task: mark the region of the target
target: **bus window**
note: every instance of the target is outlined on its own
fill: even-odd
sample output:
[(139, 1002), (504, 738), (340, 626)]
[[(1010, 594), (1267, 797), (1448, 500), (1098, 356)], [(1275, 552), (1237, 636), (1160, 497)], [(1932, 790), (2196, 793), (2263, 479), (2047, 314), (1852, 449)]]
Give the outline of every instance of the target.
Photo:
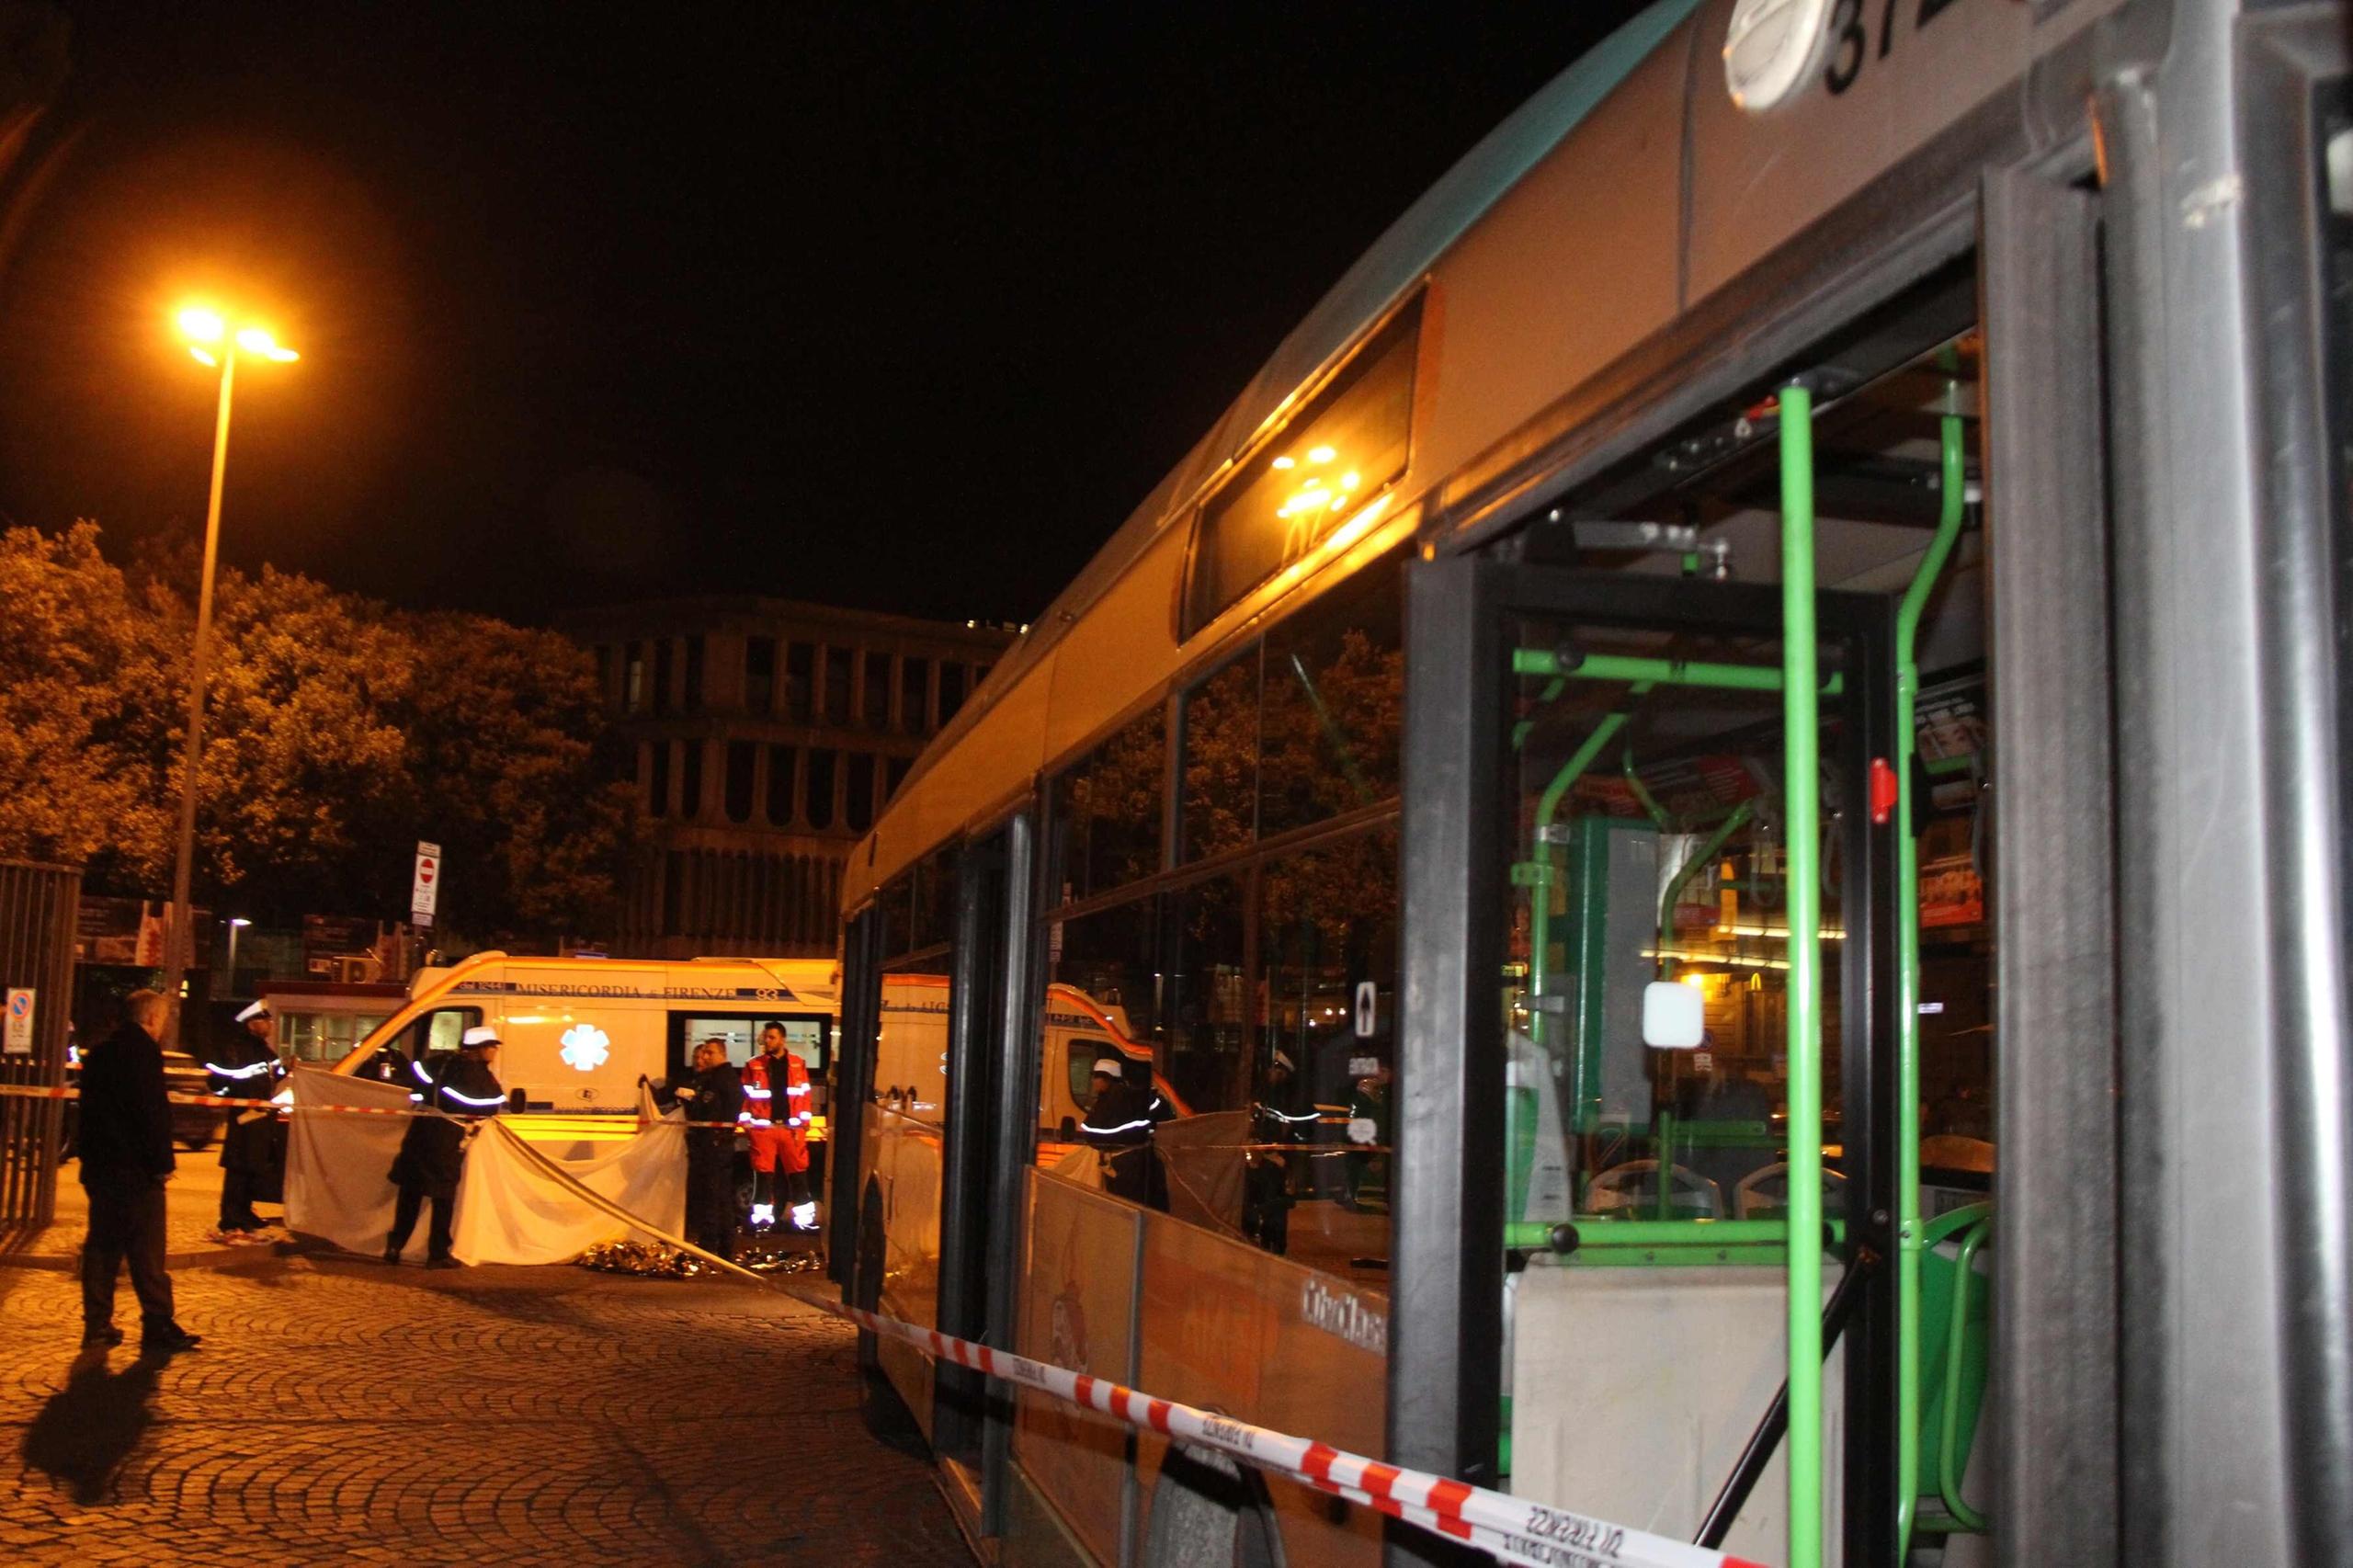
[[(1779, 834), (1780, 698), (1777, 691), (1661, 683), (1647, 691), (1599, 678), (1522, 682), (1510, 725), (1516, 739), (1508, 974), (1512, 977), (1507, 1214), (1512, 1220), (1732, 1218), (1763, 1201), (1755, 1195), (1786, 1156), (1786, 1106), (1787, 846)], [(1665, 655), (1703, 664), (1779, 668), (1779, 646), (1759, 639), (1596, 630), (1531, 617), (1515, 628), (1515, 647), (1577, 650), (1583, 668)], [(1643, 989), (1654, 981), (1678, 982), (1699, 994), (1706, 1035), (1698, 1051), (1652, 1051), (1643, 1041)], [(1823, 987), (1824, 1142), (1837, 1144), (1840, 988)], [(1840, 882), (1824, 876), (1824, 961), (1836, 973)], [(1836, 730), (1825, 725), (1824, 820), (1839, 811)]]
[(1097, 749), (1058, 775), (1052, 784), (1049, 853), (1052, 857), (1050, 905), (1086, 899), (1158, 871), (1161, 867), (1163, 795), (1165, 786), (1165, 727), (1162, 710), (1157, 705), (1134, 719)]

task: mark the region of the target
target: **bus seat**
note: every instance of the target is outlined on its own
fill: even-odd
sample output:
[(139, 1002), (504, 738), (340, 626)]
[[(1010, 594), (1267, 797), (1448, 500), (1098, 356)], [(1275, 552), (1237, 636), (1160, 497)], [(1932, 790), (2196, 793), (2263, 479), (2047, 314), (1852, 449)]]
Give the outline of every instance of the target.
[[(1657, 1160), (1646, 1158), (1624, 1162), (1593, 1176), (1589, 1187), (1587, 1207), (1592, 1212), (1627, 1218), (1643, 1218), (1656, 1215), (1658, 1199)], [(1719, 1184), (1683, 1165), (1671, 1167), (1668, 1219), (1722, 1218), (1724, 1199)]]
[[(1959, 1399), (1949, 1426), (1959, 1460), (1951, 1468), (1963, 1506), (1958, 1517), (1983, 1511), (1986, 1499), (1982, 1478), (1990, 1460), (1974, 1440), (1984, 1415), (1991, 1347), (1991, 1206), (1982, 1202), (1933, 1218), (1925, 1224), (1921, 1252), (1918, 1363), (1920, 1430), (1915, 1489), (1923, 1533), (1941, 1533), (1954, 1515), (1947, 1506), (1943, 1460), (1949, 1400)], [(1959, 1378), (1952, 1377), (1958, 1332)]]
[[(1761, 1167), (1742, 1178), (1733, 1190), (1733, 1217), (1744, 1220), (1779, 1218), (1787, 1209), (1788, 1164), (1779, 1163)], [(1841, 1213), (1845, 1174), (1826, 1168), (1821, 1171), (1824, 1213)]]

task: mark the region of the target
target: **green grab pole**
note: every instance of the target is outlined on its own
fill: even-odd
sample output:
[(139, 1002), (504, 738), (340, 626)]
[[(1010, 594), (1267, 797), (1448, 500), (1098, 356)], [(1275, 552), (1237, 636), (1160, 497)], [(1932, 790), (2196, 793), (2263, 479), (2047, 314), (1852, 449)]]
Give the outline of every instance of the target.
[(1630, 743), (1621, 755), (1621, 775), (1636, 802), (1663, 835), (1675, 831), (1673, 820), (1659, 804), (1641, 779), (1634, 762), (1632, 748)]
[(1918, 627), (1928, 598), (1956, 544), (1965, 513), (1965, 448), (1961, 417), (1949, 412), (1940, 420), (1940, 516), (1929, 545), (1899, 606), (1895, 630), (1897, 801), (1894, 824), (1896, 889), (1895, 1104), (1897, 1295), (1895, 1451), (1899, 1560), (1909, 1548), (1918, 1494), (1921, 1253), (1919, 1118), (1921, 1070), (1918, 1034), (1920, 949), (1917, 846), (1913, 830), (1915, 726), (1919, 677), (1916, 653)]
[(1709, 838), (1678, 869), (1661, 900), (1655, 951), (1659, 954), (1654, 971), (1664, 978), (1672, 915), (1686, 886), (1698, 870), (1711, 862), (1730, 837), (1747, 823), (1755, 809), (1754, 799), (1741, 802)]
[(1819, 747), (1811, 393), (1802, 384), (1783, 387), (1779, 398), (1785, 824), (1787, 852), (1788, 987), (1787, 991), (1788, 1217), (1790, 1238), (1787, 1248), (1788, 1568), (1821, 1568), (1823, 1541), (1822, 1211), (1819, 821)]
[(1938, 1490), (1946, 1511), (1964, 1530), (1981, 1535), (1989, 1532), (1988, 1520), (1962, 1500), (1960, 1460), (1957, 1453), (1966, 1342), (1967, 1307), (1975, 1255), (1994, 1223), (1990, 1215), (1970, 1228), (1957, 1248), (1955, 1282), (1949, 1312), (1939, 1457)]
[[(1594, 653), (1566, 664), (1554, 650), (1521, 648), (1514, 651), (1513, 668), (1515, 675), (1614, 682), (1643, 682), (1656, 685), (1681, 685), (1771, 693), (1783, 690), (1784, 671), (1768, 666)], [(1835, 673), (1820, 687), (1824, 695), (1838, 695), (1843, 689), (1843, 676)]]

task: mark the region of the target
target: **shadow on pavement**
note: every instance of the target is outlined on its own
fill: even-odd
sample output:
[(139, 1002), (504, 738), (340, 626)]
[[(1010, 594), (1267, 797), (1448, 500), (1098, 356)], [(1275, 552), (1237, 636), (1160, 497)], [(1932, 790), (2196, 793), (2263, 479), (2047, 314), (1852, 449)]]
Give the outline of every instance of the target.
[(44, 1472), (69, 1488), (74, 1502), (91, 1506), (107, 1500), (115, 1473), (154, 1418), (149, 1405), (162, 1364), (161, 1358), (135, 1358), (117, 1371), (110, 1371), (105, 1350), (85, 1350), (74, 1359), (66, 1386), (48, 1400), (27, 1431), (21, 1454), (28, 1468)]

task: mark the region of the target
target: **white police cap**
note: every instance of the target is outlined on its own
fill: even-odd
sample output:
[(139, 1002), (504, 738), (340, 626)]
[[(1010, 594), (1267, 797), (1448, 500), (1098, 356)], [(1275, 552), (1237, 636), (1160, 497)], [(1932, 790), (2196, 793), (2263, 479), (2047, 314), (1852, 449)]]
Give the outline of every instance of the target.
[(241, 1023), (247, 1022), (258, 1017), (269, 1017), (274, 1016), (267, 999), (261, 999), (251, 1004), (236, 1015), (235, 1021)]
[(1107, 1056), (1098, 1059), (1094, 1064), (1093, 1073), (1098, 1074), (1104, 1074), (1118, 1078), (1124, 1076), (1125, 1067), (1124, 1062), (1118, 1058)]
[(497, 1031), (494, 1028), (485, 1026), (469, 1028), (462, 1037), (461, 1044), (462, 1048), (473, 1048), (484, 1046), (496, 1046), (502, 1043)]

